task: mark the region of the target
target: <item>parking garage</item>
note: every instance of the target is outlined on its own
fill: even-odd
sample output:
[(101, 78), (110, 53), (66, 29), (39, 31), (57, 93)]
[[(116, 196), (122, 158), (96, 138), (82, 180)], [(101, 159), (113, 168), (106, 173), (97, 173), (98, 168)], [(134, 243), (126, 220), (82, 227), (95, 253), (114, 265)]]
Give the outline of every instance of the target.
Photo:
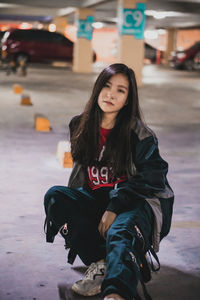
[[(62, 156), (67, 150), (69, 138), (68, 124), (73, 116), (81, 113), (90, 96), (91, 89), (100, 71), (111, 63), (119, 61), (128, 63), (137, 70), (139, 85), (139, 98), (146, 122), (158, 138), (161, 155), (169, 164), (168, 178), (175, 194), (174, 210), (171, 230), (169, 234), (161, 243), (158, 255), (161, 263), (161, 269), (147, 285), (148, 290), (154, 300), (199, 299), (200, 258), (199, 253), (199, 197), (200, 143), (199, 139), (200, 121), (200, 80), (198, 67), (189, 71), (183, 68), (177, 69), (170, 65), (169, 55), (179, 47), (187, 49), (200, 40), (199, 18), (200, 8), (200, 1), (164, 1), (158, 10), (158, 1), (146, 1), (146, 10), (175, 11), (180, 14), (180, 21), (178, 16), (160, 19), (160, 25), (155, 24), (153, 17), (146, 15), (146, 29), (152, 34), (153, 28), (165, 30), (165, 42), (151, 39), (151, 45), (155, 47), (158, 42), (160, 48), (156, 49), (156, 61), (142, 58), (131, 52), (133, 58), (130, 62), (124, 61), (122, 48), (120, 58), (116, 43), (116, 15), (117, 1), (69, 1), (58, 1), (59, 10), (63, 9), (63, 19), (68, 22), (68, 30), (74, 27), (75, 13), (92, 12), (97, 21), (103, 24), (102, 29), (96, 29), (96, 46), (89, 40), (83, 41), (83, 36), (78, 43), (74, 40), (77, 53), (76, 61), (61, 62), (56, 61), (48, 63), (31, 62), (26, 65), (26, 74), (21, 65), (14, 73), (9, 61), (0, 65), (0, 136), (1, 220), (1, 249), (0, 300), (26, 299), (51, 300), (59, 299), (59, 283), (68, 287), (81, 278), (86, 268), (78, 257), (73, 266), (67, 264), (67, 255), (62, 236), (57, 236), (54, 244), (46, 244), (43, 229), (44, 218), (43, 197), (49, 187), (55, 185), (66, 185), (71, 171), (70, 160), (65, 165)], [(26, 23), (34, 24), (30, 20), (30, 7), (34, 18), (44, 14), (44, 10), (52, 17), (45, 25), (55, 24), (55, 5), (49, 1), (42, 7), (38, 7), (37, 2), (26, 5), (28, 1), (1, 1), (0, 23), (4, 26), (18, 26), (23, 23), (26, 15)], [(89, 49), (95, 49), (97, 56), (96, 62), (84, 60), (84, 55)], [(132, 45), (131, 36), (122, 35), (119, 39), (126, 39), (122, 43), (127, 48)], [(46, 129), (36, 129), (37, 118), (41, 118)], [(133, 9), (136, 1), (127, 1), (126, 5)], [(105, 40), (105, 52), (99, 50), (103, 40)], [(144, 47), (143, 38), (136, 47)], [(91, 5), (82, 8), (80, 2)], [(87, 47), (83, 52), (79, 52), (80, 47)], [(145, 43), (150, 40), (151, 35), (147, 35)], [(72, 300), (70, 295), (65, 294), (66, 299)], [(89, 299), (101, 299), (100, 295)], [(112, 39), (112, 48), (107, 47)], [(73, 296), (77, 299), (86, 298)], [(163, 50), (163, 57), (159, 56)], [(67, 6), (62, 3), (69, 2)], [(20, 14), (22, 20), (18, 21)], [(71, 4), (76, 3), (76, 8)]]

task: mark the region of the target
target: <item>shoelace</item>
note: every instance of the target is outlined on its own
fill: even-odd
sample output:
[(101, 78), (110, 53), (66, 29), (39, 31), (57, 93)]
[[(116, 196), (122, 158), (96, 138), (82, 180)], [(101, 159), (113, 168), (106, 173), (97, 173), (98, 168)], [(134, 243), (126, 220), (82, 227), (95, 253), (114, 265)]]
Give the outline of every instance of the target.
[(90, 279), (92, 274), (93, 276), (98, 270), (97, 264), (96, 263), (92, 263), (86, 271), (85, 274), (85, 278)]
[(85, 274), (85, 278), (87, 279), (91, 279), (91, 275), (93, 279), (93, 275), (97, 273), (98, 271), (98, 264), (96, 263), (92, 263), (86, 271)]

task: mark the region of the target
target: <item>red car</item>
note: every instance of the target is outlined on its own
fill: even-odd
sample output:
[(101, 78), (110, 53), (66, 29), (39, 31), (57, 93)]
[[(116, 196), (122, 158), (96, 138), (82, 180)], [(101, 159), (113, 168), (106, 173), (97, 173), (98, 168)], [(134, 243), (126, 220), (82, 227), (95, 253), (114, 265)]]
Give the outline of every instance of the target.
[[(72, 61), (73, 55), (73, 42), (60, 33), (54, 32), (50, 32), (46, 30), (31, 29), (25, 30), (17, 29), (13, 29), (5, 32), (2, 41), (2, 50), (3, 56), (10, 60), (14, 60), (16, 63), (20, 63), (20, 61), (31, 62), (35, 62), (42, 63), (40, 62), (63, 61)], [(95, 60), (96, 55), (94, 54), (93, 60)]]
[(170, 61), (170, 65), (175, 68), (178, 69), (183, 69), (190, 70), (194, 69), (194, 59), (196, 55), (200, 50), (200, 42), (197, 42), (189, 48), (185, 50), (181, 51), (177, 51), (173, 53)]

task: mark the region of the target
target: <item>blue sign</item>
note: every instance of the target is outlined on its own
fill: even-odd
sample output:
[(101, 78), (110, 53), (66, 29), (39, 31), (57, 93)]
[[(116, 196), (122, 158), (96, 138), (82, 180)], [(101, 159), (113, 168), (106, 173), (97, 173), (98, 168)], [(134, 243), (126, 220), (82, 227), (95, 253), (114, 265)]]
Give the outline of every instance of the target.
[(92, 25), (94, 21), (94, 17), (92, 16), (88, 16), (87, 19), (83, 20), (79, 19), (78, 22), (78, 26), (77, 37), (80, 38), (85, 38), (89, 40), (93, 39), (92, 38), (92, 34), (93, 30)]
[(123, 21), (121, 25), (120, 32), (123, 35), (134, 35), (136, 39), (143, 39), (144, 37), (145, 20), (146, 18), (144, 13), (145, 11), (146, 6), (145, 3), (137, 3), (136, 9), (123, 9), (122, 14), (122, 19)]

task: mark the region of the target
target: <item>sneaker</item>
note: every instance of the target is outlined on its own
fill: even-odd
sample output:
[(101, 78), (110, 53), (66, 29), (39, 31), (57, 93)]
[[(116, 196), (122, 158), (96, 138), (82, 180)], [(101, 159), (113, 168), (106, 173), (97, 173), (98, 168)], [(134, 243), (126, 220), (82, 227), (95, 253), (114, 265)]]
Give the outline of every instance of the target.
[(87, 296), (93, 296), (99, 294), (101, 291), (101, 285), (105, 276), (106, 270), (106, 266), (105, 262), (98, 262), (96, 263), (92, 263), (88, 268), (85, 274), (83, 279), (78, 281), (72, 286), (72, 290), (75, 292), (80, 295)]

